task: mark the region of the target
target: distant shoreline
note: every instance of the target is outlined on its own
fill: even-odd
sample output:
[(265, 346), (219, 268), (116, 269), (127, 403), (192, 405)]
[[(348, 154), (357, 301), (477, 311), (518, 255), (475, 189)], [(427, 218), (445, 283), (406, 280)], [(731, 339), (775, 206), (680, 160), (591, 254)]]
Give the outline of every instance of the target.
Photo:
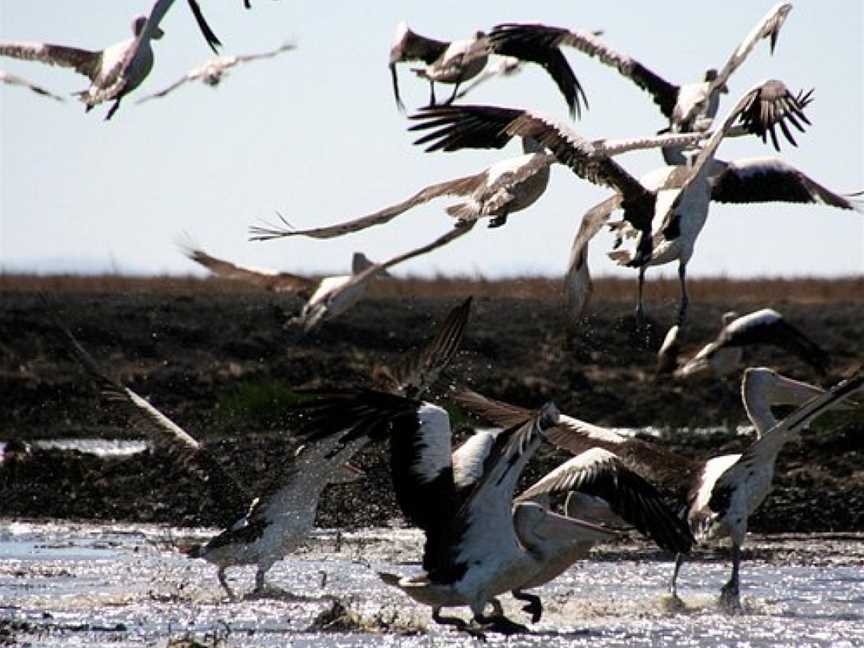
[[(780, 278), (776, 277), (733, 278), (723, 277), (688, 278), (688, 286), (693, 302), (762, 304), (767, 302), (796, 303), (864, 303), (864, 275), (833, 278), (807, 277)], [(59, 274), (53, 275), (0, 273), (0, 292), (34, 292), (95, 293), (136, 292), (178, 294), (237, 294), (264, 293), (260, 289), (240, 282), (213, 277), (200, 277), (191, 275), (129, 276), (114, 274), (89, 275)], [(372, 297), (456, 297), (465, 296), (543, 299), (560, 299), (562, 282), (560, 278), (529, 276), (517, 278), (489, 279), (481, 277), (451, 277), (421, 278), (412, 277), (373, 284), (370, 291)], [(594, 299), (598, 301), (633, 302), (635, 294), (635, 273), (633, 278), (603, 277), (594, 278)], [(649, 272), (646, 282), (646, 300), (675, 300), (678, 295), (678, 280), (670, 278), (651, 279)]]

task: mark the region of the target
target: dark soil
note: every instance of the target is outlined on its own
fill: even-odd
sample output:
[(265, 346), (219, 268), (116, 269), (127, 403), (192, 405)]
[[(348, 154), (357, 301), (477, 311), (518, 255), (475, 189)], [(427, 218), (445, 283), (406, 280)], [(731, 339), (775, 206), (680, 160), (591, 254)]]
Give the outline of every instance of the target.
[[(52, 308), (108, 373), (142, 395), (207, 446), (255, 491), (278, 475), (293, 447), (288, 407), (296, 401), (295, 388), (365, 385), (373, 363), (390, 361), (425, 342), (458, 298), (380, 298), (368, 300), (305, 339), (284, 328), (285, 319), (300, 305), (293, 300), (257, 292), (203, 290), (185, 293), (140, 290), (121, 294), (62, 292), (50, 293), (51, 308), (31, 291), (0, 292), (0, 440), (84, 437), (131, 438), (139, 435), (116, 406), (103, 400), (82, 369), (65, 353), (49, 312)], [(722, 426), (730, 430), (746, 420), (738, 390), (738, 377), (684, 383), (654, 377), (654, 352), (633, 349), (629, 303), (596, 303), (595, 314), (577, 335), (565, 336), (561, 304), (550, 299), (477, 298), (462, 351), (434, 396), (449, 409), (461, 435), (467, 433), (466, 416), (444, 398), (450, 385), (467, 385), (480, 392), (521, 406), (536, 406), (551, 398), (566, 413), (602, 425), (671, 428)], [(105, 460), (75, 452), (35, 449), (27, 456), (0, 464), (0, 517), (118, 520), (216, 526), (226, 513), (211, 496), (195, 466), (162, 447), (130, 457)], [(764, 532), (864, 530), (864, 411), (828, 414), (780, 454), (774, 492), (751, 520), (751, 530)], [(831, 375), (819, 376), (808, 365), (776, 348), (749, 351), (747, 364), (771, 366), (792, 377), (828, 386), (858, 366), (864, 354), (864, 307), (859, 303), (783, 304), (779, 295), (774, 306), (833, 356)], [(357, 460), (368, 476), (355, 484), (330, 487), (318, 511), (321, 526), (374, 526), (398, 517), (382, 446), (368, 448)], [(658, 442), (684, 454), (702, 457), (741, 450), (749, 441), (731, 432), (702, 435), (666, 431)], [(718, 331), (720, 315), (737, 304), (693, 304), (686, 347), (696, 348)], [(565, 457), (559, 452), (545, 449), (527, 471), (526, 479), (535, 478)], [(651, 314), (667, 322), (674, 316), (675, 304), (651, 304)], [(757, 308), (749, 303), (739, 305), (743, 313)], [(655, 344), (665, 330), (657, 325)]]

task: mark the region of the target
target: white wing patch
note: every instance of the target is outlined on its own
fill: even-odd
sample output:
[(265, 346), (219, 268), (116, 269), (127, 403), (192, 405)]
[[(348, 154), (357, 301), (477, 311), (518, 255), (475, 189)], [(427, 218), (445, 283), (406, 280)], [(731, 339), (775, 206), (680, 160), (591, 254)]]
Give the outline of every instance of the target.
[(437, 478), (440, 473), (451, 465), (451, 432), (448, 412), (442, 408), (428, 403), (424, 403), (418, 408), (417, 413), (420, 426), (417, 432), (422, 445), (419, 455), (411, 467), (411, 471), (420, 478), (421, 483), (428, 483)]

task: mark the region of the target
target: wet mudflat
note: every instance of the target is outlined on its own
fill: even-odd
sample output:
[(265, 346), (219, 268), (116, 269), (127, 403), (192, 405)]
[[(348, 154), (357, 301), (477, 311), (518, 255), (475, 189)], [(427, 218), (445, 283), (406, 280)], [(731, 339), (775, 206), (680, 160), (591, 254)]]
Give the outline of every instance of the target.
[[(181, 555), (175, 547), (208, 536), (213, 530), (134, 525), (18, 522), (0, 523), (0, 645), (63, 646), (233, 646), (462, 645), (477, 641), (431, 622), (430, 612), (379, 581), (377, 571), (416, 573), (421, 537), (416, 531), (394, 528), (375, 528), (337, 535), (334, 531), (318, 530), (305, 548), (277, 564), (269, 573), (269, 581), (294, 596), (229, 602), (216, 581), (213, 566)], [(859, 646), (864, 642), (864, 534), (832, 534), (751, 536), (742, 569), (743, 612), (732, 615), (717, 607), (717, 592), (729, 574), (724, 550), (704, 550), (683, 568), (680, 583), (685, 609), (673, 607), (664, 592), (672, 563), (647, 545), (630, 541), (603, 546), (556, 581), (538, 590), (545, 602), (545, 617), (527, 634), (509, 638), (509, 645), (588, 646), (688, 645), (693, 646)], [(242, 568), (228, 572), (232, 586), (241, 593), (251, 590), (253, 570)], [(513, 619), (525, 620), (519, 606), (504, 595), (505, 610)], [(500, 636), (489, 635), (489, 643), (504, 641)]]

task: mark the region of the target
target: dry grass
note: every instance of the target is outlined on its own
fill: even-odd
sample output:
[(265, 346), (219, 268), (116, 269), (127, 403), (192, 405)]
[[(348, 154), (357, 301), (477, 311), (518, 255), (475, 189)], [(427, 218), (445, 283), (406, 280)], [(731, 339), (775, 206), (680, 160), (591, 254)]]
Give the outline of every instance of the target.
[[(740, 280), (720, 277), (692, 279), (688, 282), (691, 299), (701, 303), (856, 303), (864, 303), (864, 277), (844, 277), (832, 279), (812, 278), (757, 278)], [(71, 275), (53, 275), (49, 276), (0, 274), (0, 292), (62, 292), (95, 294), (114, 293), (162, 293), (170, 295), (240, 294), (255, 292), (259, 289), (243, 283), (226, 279), (173, 276), (139, 277), (112, 275), (87, 276)], [(528, 298), (556, 300), (560, 298), (561, 282), (558, 278), (530, 277), (495, 280), (466, 277), (439, 277), (432, 279), (408, 278), (396, 281), (380, 281), (372, 284), (371, 295), (378, 297), (458, 297), (462, 296)], [(594, 281), (594, 300), (631, 303), (635, 297), (635, 279), (599, 278)], [(646, 300), (676, 300), (679, 296), (677, 279), (646, 280)]]

